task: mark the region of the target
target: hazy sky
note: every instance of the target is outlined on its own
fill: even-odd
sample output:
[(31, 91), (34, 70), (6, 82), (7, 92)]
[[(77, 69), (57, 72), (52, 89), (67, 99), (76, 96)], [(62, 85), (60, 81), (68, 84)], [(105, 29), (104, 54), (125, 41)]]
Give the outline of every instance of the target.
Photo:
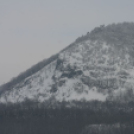
[(95, 27), (104, 24), (106, 25), (115, 22), (115, 23), (119, 22), (128, 21), (134, 21), (134, 0), (0, 0), (0, 85), (8, 81), (13, 77), (24, 71), (33, 65), (42, 60), (58, 52), (63, 48), (68, 45), (72, 42), (78, 37), (90, 31)]

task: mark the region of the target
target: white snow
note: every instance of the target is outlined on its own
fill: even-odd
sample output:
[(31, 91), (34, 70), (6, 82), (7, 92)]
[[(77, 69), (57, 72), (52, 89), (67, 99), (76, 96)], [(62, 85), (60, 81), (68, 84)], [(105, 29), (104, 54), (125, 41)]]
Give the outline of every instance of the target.
[[(123, 59), (119, 56), (116, 57), (115, 61), (113, 65), (109, 65), (108, 62), (113, 60), (113, 58), (108, 52), (104, 53), (102, 52), (106, 50), (109, 50), (110, 47), (114, 46), (109, 44), (109, 45), (104, 42), (98, 44), (98, 42), (86, 41), (85, 42), (76, 44), (75, 46), (60, 53), (58, 58), (63, 61), (62, 69), (63, 71), (59, 70), (61, 69), (56, 69), (57, 64), (57, 60), (56, 60), (49, 64), (39, 71), (31, 76), (25, 79), (21, 82), (14, 86), (14, 88), (8, 91), (1, 95), (0, 100), (1, 103), (11, 102), (13, 103), (25, 101), (25, 99), (29, 99), (34, 100), (41, 102), (43, 102), (50, 99), (51, 97), (55, 97), (56, 101), (61, 101), (65, 100), (70, 102), (74, 100), (80, 101), (84, 100), (88, 101), (95, 100), (105, 101), (108, 96), (108, 92), (104, 94), (100, 92), (98, 92), (98, 88), (97, 86), (91, 87), (89, 87), (81, 81), (81, 77), (86, 76), (90, 78), (97, 79), (98, 76), (102, 80), (119, 78), (118, 73), (122, 70), (124, 69), (129, 75), (126, 80), (124, 79), (125, 86), (122, 88), (122, 92), (126, 92), (128, 83), (130, 83), (130, 85), (134, 86), (134, 68), (130, 63), (130, 58), (129, 54), (125, 54), (125, 59), (127, 62), (126, 64)], [(64, 72), (64, 71), (68, 71), (70, 70), (66, 70), (68, 66), (72, 67), (74, 70), (73, 66), (77, 67), (75, 71), (79, 70), (83, 71), (83, 74), (76, 77), (76, 76), (71, 78), (65, 77), (61, 78), (61, 77)], [(62, 80), (66, 81), (65, 82), (62, 86), (57, 86), (57, 88), (55, 92), (51, 92), (52, 86), (54, 85), (58, 85), (58, 83)], [(116, 89), (118, 90), (113, 90), (113, 94), (119, 94), (120, 89)], [(90, 73), (91, 73), (91, 71), (95, 74), (99, 75), (97, 76), (93, 78)], [(125, 65), (126, 66), (130, 65), (131, 69), (126, 69)], [(87, 68), (83, 70), (84, 66), (90, 67), (88, 68), (90, 69)], [(103, 62), (99, 64), (99, 60), (103, 60)], [(106, 70), (109, 69), (108, 73)], [(91, 60), (86, 60), (89, 59)], [(52, 78), (54, 77), (55, 79)]]

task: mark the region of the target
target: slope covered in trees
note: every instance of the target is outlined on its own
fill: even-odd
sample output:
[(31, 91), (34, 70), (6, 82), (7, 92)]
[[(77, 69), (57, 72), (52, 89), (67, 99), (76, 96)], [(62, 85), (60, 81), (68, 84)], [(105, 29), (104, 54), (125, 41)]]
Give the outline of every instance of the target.
[[(134, 81), (133, 77), (134, 75), (134, 57), (134, 23), (121, 23), (119, 24), (113, 24), (106, 26), (97, 27), (89, 33), (79, 38), (73, 43), (59, 53), (47, 59), (40, 62), (9, 82), (1, 86), (1, 95), (5, 100), (5, 104), (0, 103), (0, 132), (3, 134), (43, 134), (45, 133), (50, 134), (90, 134), (94, 133), (96, 134), (100, 133), (107, 134), (114, 132), (114, 134), (121, 132), (127, 134), (123, 132), (128, 132), (131, 134), (134, 132), (134, 97), (133, 93), (134, 89), (133, 87)], [(122, 126), (119, 130), (114, 124), (119, 124)], [(33, 100), (28, 98), (29, 96), (33, 98)], [(99, 97), (100, 101), (96, 101)], [(45, 97), (49, 99), (44, 100)], [(6, 94), (3, 94), (5, 90)], [(103, 124), (101, 128), (101, 124)]]
[[(7, 106), (0, 104), (0, 118), (1, 116), (0, 123), (0, 132), (3, 134), (18, 134), (16, 133), (23, 134), (45, 134), (43, 133), (52, 134), (98, 134), (102, 133), (107, 134), (120, 134), (120, 133), (117, 132), (122, 132), (121, 134), (128, 134), (133, 134), (134, 130), (134, 109), (133, 104), (123, 104), (113, 103), (113, 104), (108, 102), (104, 103), (96, 101), (94, 101), (89, 103), (85, 102), (85, 103), (76, 102), (78, 107), (71, 107), (72, 108), (65, 107), (64, 102), (61, 102), (61, 104), (59, 104), (60, 108), (51, 108), (45, 107), (42, 103), (42, 106), (35, 104), (34, 102), (22, 104), (8, 105)], [(80, 105), (82, 108), (79, 107)], [(118, 125), (115, 124), (120, 124)]]
[[(70, 76), (70, 80), (73, 77), (79, 76), (81, 74), (84, 76), (83, 74), (85, 70), (88, 71), (92, 69), (90, 68), (94, 68), (99, 72), (94, 72), (94, 70), (93, 69), (90, 73), (91, 76), (81, 78), (82, 82), (86, 85), (91, 85), (95, 84), (97, 85), (99, 81), (95, 81), (96, 77), (98, 77), (99, 73), (104, 70), (105, 70), (105, 72), (109, 70), (108, 74), (112, 73), (112, 66), (113, 66), (118, 63), (123, 64), (118, 66), (123, 69), (117, 73), (118, 76), (124, 77), (123, 82), (125, 78), (125, 77), (129, 77), (128, 72), (123, 70), (125, 68), (131, 68), (134, 64), (134, 59), (133, 61), (134, 53), (134, 38), (133, 40), (134, 34), (134, 23), (120, 23), (118, 24), (113, 24), (106, 26), (102, 25), (99, 27), (94, 28), (91, 32), (89, 32), (85, 35), (76, 39), (77, 40), (59, 53), (49, 58), (38, 63), (32, 67), (11, 80), (12, 81), (8, 82), (0, 87), (0, 92), (1, 94), (5, 91), (12, 89), (18, 84), (22, 82), (22, 84), (24, 80), (25, 82), (28, 77), (30, 77), (35, 74), (48, 65), (54, 61), (58, 61), (55, 63), (57, 64), (54, 73), (56, 72), (61, 71), (63, 74), (60, 76), (63, 78)], [(112, 77), (109, 82), (105, 80), (101, 82), (105, 84), (101, 84), (98, 86), (105, 89), (109, 86), (108, 84), (113, 81)], [(88, 65), (85, 65), (78, 68), (83, 68), (83, 70), (79, 70), (78, 72), (75, 70), (77, 65), (75, 64), (79, 64), (80, 61)], [(101, 63), (108, 64), (110, 65), (106, 67), (99, 67)], [(56, 89), (50, 91), (57, 91), (56, 87), (57, 83), (55, 83), (52, 88), (54, 87)], [(106, 57), (107, 55), (107, 58), (109, 53), (109, 60), (104, 63), (104, 60), (108, 60)], [(64, 59), (60, 60), (59, 56), (63, 55)], [(69, 64), (64, 68), (62, 64)], [(129, 63), (124, 64), (129, 58)], [(54, 81), (55, 74), (53, 74), (52, 80), (53, 79)], [(71, 63), (69, 62), (74, 62), (72, 67)], [(72, 69), (70, 68), (75, 67), (75, 69), (70, 70)], [(68, 70), (70, 74), (66, 74)], [(58, 84), (63, 85), (61, 81), (60, 83)], [(92, 66), (88, 64), (91, 62)], [(67, 57), (71, 61), (66, 61), (68, 60)], [(23, 86), (27, 83), (24, 82)], [(113, 80), (117, 81), (117, 78)], [(94, 63), (97, 61), (99, 63)], [(88, 79), (90, 79), (90, 84)], [(131, 87), (126, 87), (130, 88), (131, 91)], [(85, 41), (89, 41), (88, 43)], [(104, 47), (103, 49), (100, 47)], [(124, 54), (126, 54), (125, 58)], [(82, 55), (82, 59), (80, 59), (81, 57)], [(128, 55), (131, 57), (126, 56)], [(60, 70), (58, 69), (63, 68)], [(120, 81), (119, 78), (118, 81)], [(93, 43), (96, 42), (98, 43)]]

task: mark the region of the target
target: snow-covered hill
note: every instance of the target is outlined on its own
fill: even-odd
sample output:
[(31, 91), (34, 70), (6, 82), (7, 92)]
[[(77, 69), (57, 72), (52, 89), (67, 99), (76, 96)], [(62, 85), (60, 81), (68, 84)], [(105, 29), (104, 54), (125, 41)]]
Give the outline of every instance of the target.
[[(63, 51), (60, 52), (55, 60), (45, 66), (37, 72), (26, 78), (20, 82), (14, 85), (10, 90), (6, 90), (1, 94), (0, 98), (0, 102), (4, 103), (9, 102), (15, 103), (18, 102), (22, 102), (28, 99), (35, 101), (42, 102), (53, 99), (60, 102), (63, 101), (84, 101), (97, 100), (104, 101), (108, 100), (117, 101), (127, 101), (134, 100), (134, 55), (133, 50), (134, 46), (134, 42), (131, 38), (133, 34), (130, 29), (134, 28), (134, 24), (124, 23), (126, 24), (110, 25), (105, 27), (103, 26), (95, 29), (90, 33), (82, 37), (77, 39), (72, 45)], [(127, 43), (125, 42), (128, 38), (132, 40)], [(118, 36), (118, 32), (123, 32), (120, 34), (124, 36)], [(125, 41), (121, 37), (127, 38)], [(133, 25), (130, 27), (128, 26)]]

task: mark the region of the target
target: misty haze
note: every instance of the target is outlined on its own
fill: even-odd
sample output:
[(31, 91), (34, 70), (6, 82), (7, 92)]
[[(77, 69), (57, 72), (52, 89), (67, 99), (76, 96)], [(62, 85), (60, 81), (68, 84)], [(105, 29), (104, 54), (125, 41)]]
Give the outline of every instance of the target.
[(118, 1), (105, 1), (89, 0), (83, 1), (79, 0), (69, 1), (60, 0), (56, 1), (52, 0), (44, 0), (34, 1), (30, 0), (18, 1), (16, 0), (8, 1), (0, 0), (0, 7), (1, 12), (0, 33), (1, 40), (0, 47), (0, 120), (0, 130), (1, 134), (134, 134), (134, 20), (132, 15), (134, 2)]

